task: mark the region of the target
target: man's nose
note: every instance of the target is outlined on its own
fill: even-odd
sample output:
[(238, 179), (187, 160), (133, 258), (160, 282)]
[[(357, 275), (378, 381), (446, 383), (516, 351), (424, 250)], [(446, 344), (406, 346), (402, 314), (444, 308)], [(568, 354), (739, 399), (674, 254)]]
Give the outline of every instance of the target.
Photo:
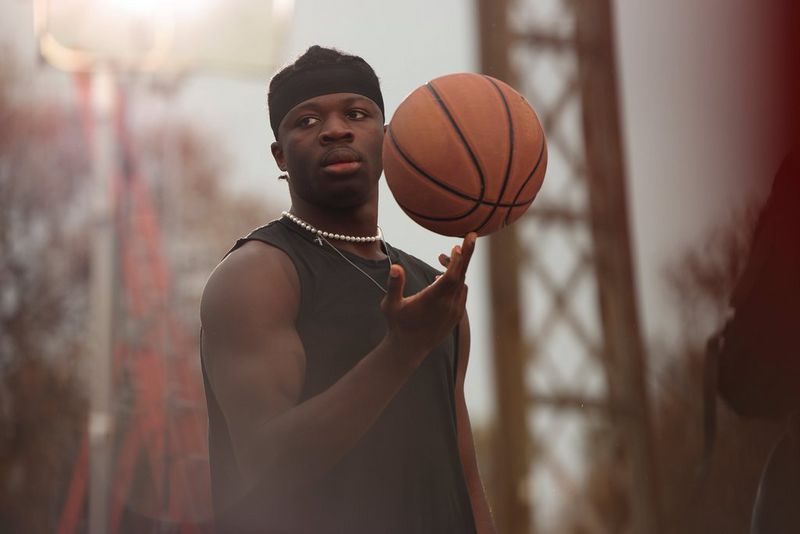
[(332, 117), (325, 120), (325, 121), (319, 135), (320, 141), (324, 144), (345, 140), (350, 141), (353, 137), (353, 133), (345, 118), (341, 117)]

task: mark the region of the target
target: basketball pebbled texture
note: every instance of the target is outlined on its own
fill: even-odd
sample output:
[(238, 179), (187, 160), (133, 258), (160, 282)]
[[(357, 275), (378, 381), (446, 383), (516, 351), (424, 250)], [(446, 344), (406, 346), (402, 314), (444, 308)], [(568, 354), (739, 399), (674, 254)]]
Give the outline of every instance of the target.
[(547, 162), (546, 141), (536, 113), (522, 95), (502, 81), (481, 74), (459, 73), (439, 77), (416, 89), (400, 104), (389, 123), (383, 143), (383, 166), (388, 186), (401, 208), (420, 225), (442, 235), (463, 236), (471, 230), (486, 236), (517, 220), (532, 203), (542, 184)]

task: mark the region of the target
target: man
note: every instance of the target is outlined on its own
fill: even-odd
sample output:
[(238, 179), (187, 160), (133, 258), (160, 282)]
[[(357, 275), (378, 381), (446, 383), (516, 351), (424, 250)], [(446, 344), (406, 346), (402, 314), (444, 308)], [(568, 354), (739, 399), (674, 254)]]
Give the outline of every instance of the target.
[(280, 169), (286, 173), (292, 205), (283, 217), (241, 239), (210, 276), (201, 304), (203, 367), (209, 411), (212, 490), (220, 529), (225, 532), (398, 533), (449, 533), (494, 532), (478, 472), (463, 391), (469, 346), (465, 276), (477, 237), (473, 233), (439, 261), (447, 268), (442, 275), (419, 260), (385, 243), (377, 225), (378, 193), (384, 125), (383, 102), (376, 74), (362, 58), (315, 46), (272, 79), (268, 98), (271, 125), (277, 141), (270, 147)]

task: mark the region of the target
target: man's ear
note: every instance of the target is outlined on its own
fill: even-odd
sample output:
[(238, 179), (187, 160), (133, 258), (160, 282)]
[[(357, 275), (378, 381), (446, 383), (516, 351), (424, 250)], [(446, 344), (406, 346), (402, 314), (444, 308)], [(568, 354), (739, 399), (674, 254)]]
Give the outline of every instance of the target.
[(287, 171), (286, 167), (284, 154), (282, 148), (278, 142), (273, 142), (271, 145), (271, 151), (275, 161), (281, 171)]

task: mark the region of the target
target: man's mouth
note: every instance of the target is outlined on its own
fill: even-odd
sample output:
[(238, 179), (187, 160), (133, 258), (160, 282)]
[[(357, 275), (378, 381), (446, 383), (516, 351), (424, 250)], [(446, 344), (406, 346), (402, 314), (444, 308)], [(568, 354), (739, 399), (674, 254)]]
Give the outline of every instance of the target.
[(326, 172), (337, 174), (345, 174), (353, 172), (357, 170), (361, 167), (361, 157), (357, 152), (349, 148), (342, 147), (333, 149), (323, 156), (321, 163)]

